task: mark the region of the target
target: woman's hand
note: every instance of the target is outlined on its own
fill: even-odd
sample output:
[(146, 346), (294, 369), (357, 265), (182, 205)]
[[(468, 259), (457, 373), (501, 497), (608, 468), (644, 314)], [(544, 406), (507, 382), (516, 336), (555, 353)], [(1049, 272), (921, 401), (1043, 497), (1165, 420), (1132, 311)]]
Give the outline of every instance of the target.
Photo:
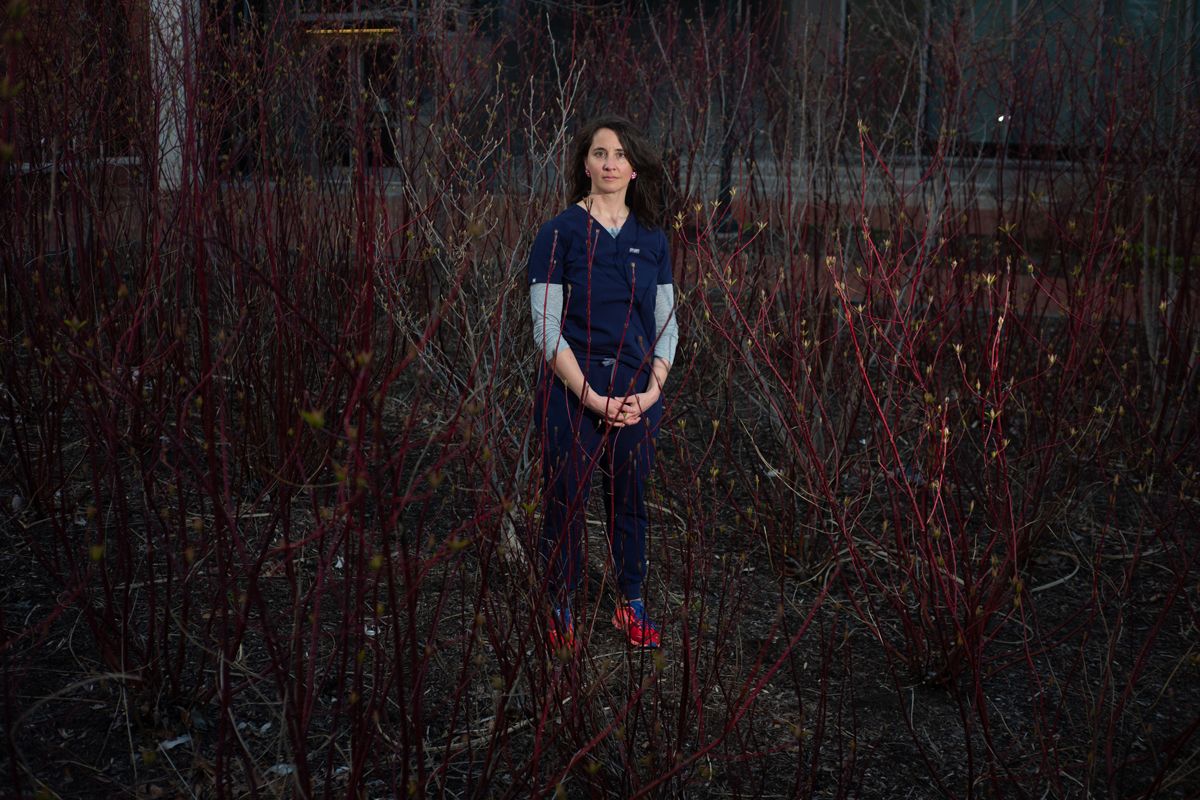
[(557, 376), (575, 396), (580, 398), (585, 408), (602, 417), (606, 424), (619, 427), (631, 424), (629, 411), (625, 408), (626, 398), (601, 395), (590, 388), (574, 354), (568, 346), (559, 351), (549, 363)]
[(660, 401), (662, 392), (671, 364), (663, 358), (655, 357), (651, 374), (646, 391), (625, 396), (622, 400), (622, 412), (621, 417), (626, 425), (633, 425), (641, 421), (642, 415)]
[(549, 363), (555, 373), (571, 392), (581, 399), (585, 407), (602, 418), (606, 424), (615, 427), (622, 427), (639, 424), (643, 414), (659, 401), (670, 364), (663, 359), (656, 357), (647, 391), (619, 397), (601, 395), (590, 388), (572, 351), (568, 346), (559, 351)]
[(661, 399), (661, 391), (654, 384), (645, 392), (628, 395), (620, 399), (620, 406), (618, 417), (622, 425), (634, 425), (641, 421), (641, 416)]
[(588, 392), (585, 396), (585, 404), (588, 409), (602, 417), (606, 424), (616, 427), (622, 427), (634, 423), (629, 420), (630, 415), (625, 403), (626, 398), (606, 396), (593, 392)]

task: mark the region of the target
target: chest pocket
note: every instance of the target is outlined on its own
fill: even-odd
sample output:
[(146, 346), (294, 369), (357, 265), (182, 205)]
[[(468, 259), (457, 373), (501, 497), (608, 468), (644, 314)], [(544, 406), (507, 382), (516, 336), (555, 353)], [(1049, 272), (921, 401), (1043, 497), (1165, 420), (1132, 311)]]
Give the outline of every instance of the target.
[(607, 253), (599, 249), (606, 243), (602, 242), (590, 255), (583, 247), (574, 248), (567, 254), (563, 281), (574, 286), (576, 291), (591, 295), (593, 302), (610, 303), (620, 301), (628, 302), (632, 295), (639, 303), (647, 287), (653, 288), (656, 283), (657, 265), (642, 252), (628, 252), (637, 249), (623, 246), (617, 251), (609, 245)]
[(629, 288), (633, 291), (637, 303), (652, 310), (657, 286), (659, 267), (655, 252), (645, 247), (628, 247), (623, 255), (624, 271)]
[(646, 302), (647, 296), (653, 297), (657, 281), (657, 267), (653, 262), (642, 256), (629, 254), (625, 259), (622, 271), (627, 290), (631, 292), (636, 301), (639, 305)]

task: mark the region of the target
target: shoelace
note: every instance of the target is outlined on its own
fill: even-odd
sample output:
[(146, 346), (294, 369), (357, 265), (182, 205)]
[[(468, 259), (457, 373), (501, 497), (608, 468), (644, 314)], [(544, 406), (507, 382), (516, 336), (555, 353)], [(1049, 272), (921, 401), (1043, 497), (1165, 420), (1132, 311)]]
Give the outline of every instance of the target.
[(641, 599), (628, 600), (626, 606), (632, 611), (637, 622), (643, 626), (648, 627), (653, 627), (652, 623), (648, 620), (644, 605)]

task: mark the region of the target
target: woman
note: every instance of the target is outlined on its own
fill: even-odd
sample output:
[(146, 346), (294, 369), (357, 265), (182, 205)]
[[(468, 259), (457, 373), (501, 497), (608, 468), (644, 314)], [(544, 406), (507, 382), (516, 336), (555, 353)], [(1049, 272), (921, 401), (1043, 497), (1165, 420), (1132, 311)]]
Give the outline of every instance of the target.
[(587, 500), (593, 471), (599, 469), (602, 479), (611, 553), (621, 595), (612, 622), (635, 647), (658, 647), (659, 631), (647, 616), (642, 592), (646, 569), (645, 483), (654, 463), (654, 447), (662, 411), (661, 397), (678, 340), (668, 242), (664, 231), (663, 172), (660, 157), (629, 121), (612, 115), (593, 120), (579, 132), (572, 147), (570, 167), (571, 205), (539, 229), (527, 266), (535, 339), (544, 354), (535, 409), (543, 443), (543, 481), (546, 503), (541, 549), (552, 611), (548, 634), (552, 648), (574, 645), (570, 599), (580, 577)]

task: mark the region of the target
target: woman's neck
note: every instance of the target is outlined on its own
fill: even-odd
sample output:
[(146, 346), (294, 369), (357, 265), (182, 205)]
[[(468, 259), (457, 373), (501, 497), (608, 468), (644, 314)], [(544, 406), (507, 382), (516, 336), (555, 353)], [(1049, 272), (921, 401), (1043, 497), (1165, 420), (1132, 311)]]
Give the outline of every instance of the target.
[(591, 194), (583, 199), (583, 203), (590, 213), (603, 221), (614, 221), (619, 220), (627, 216), (627, 208), (625, 202), (625, 193), (617, 194)]

